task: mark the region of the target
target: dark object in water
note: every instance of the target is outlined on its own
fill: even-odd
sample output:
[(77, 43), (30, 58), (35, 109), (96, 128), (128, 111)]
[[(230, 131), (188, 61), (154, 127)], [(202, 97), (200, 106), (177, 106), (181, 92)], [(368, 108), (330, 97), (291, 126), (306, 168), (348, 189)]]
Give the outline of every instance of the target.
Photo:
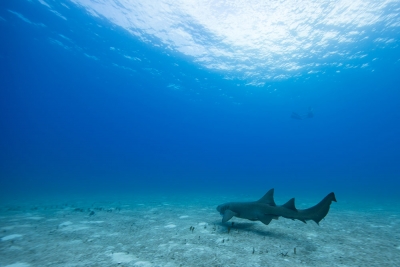
[(301, 115), (295, 112), (292, 112), (291, 118), (299, 120), (302, 120), (303, 118)]
[(232, 202), (223, 204), (218, 206), (217, 209), (223, 217), (222, 222), (224, 223), (230, 220), (233, 216), (254, 221), (260, 221), (266, 225), (270, 223), (272, 219), (277, 219), (282, 217), (294, 220), (299, 220), (305, 223), (308, 220), (312, 220), (318, 224), (326, 216), (329, 211), (332, 201), (336, 202), (335, 194), (332, 192), (325, 197), (321, 202), (310, 208), (301, 210), (295, 208), (295, 199), (293, 198), (283, 205), (279, 206), (276, 205), (273, 197), (274, 189), (270, 189), (259, 201), (249, 202)]
[(293, 119), (301, 120), (304, 119), (309, 118), (313, 118), (314, 116), (313, 110), (310, 106), (308, 109), (308, 112), (306, 114), (302, 115), (296, 112), (292, 112), (291, 117)]

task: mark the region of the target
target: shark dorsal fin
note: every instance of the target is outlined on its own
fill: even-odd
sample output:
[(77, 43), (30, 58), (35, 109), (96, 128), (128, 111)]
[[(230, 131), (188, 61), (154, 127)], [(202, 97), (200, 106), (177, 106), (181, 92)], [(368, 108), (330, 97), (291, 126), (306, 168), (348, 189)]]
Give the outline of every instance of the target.
[(270, 189), (262, 198), (257, 201), (259, 202), (273, 206), (277, 206), (276, 205), (274, 201), (273, 194), (274, 196), (274, 189)]
[(287, 208), (287, 209), (291, 209), (292, 210), (297, 211), (296, 207), (295, 206), (295, 200), (296, 199), (292, 198), (283, 205), (281, 206)]

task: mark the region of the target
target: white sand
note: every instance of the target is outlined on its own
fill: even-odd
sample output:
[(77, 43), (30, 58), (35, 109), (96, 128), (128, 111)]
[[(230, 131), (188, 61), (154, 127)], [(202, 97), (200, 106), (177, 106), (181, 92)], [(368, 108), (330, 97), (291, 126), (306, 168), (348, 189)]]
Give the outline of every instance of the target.
[(135, 258), (133, 255), (132, 255), (122, 252), (117, 252), (112, 254), (112, 258), (114, 263), (118, 263), (119, 264), (124, 263), (128, 263), (136, 259)]
[(1, 241), (5, 241), (12, 240), (17, 238), (21, 238), (23, 236), (19, 234), (10, 234), (12, 235), (8, 235), (1, 238)]
[(19, 262), (12, 264), (4, 266), (7, 267), (28, 267), (32, 266), (26, 263), (20, 263)]
[[(267, 226), (259, 222), (235, 219), (226, 224), (221, 224), (221, 218), (215, 207), (225, 201), (207, 196), (203, 202), (198, 198), (191, 204), (187, 200), (143, 199), (118, 203), (105, 201), (100, 204), (90, 199), (84, 201), (48, 206), (35, 205), (34, 213), (29, 206), (10, 211), (7, 206), (0, 207), (0, 267), (56, 266), (136, 266), (140, 267), (217, 266), (365, 266), (400, 266), (400, 211), (393, 206), (389, 209), (367, 206), (362, 210), (338, 203), (333, 203), (327, 217), (317, 226), (314, 222), (305, 223), (284, 219), (274, 220)], [(79, 207), (84, 211), (74, 211)], [(89, 211), (94, 211), (94, 215), (89, 215)]]

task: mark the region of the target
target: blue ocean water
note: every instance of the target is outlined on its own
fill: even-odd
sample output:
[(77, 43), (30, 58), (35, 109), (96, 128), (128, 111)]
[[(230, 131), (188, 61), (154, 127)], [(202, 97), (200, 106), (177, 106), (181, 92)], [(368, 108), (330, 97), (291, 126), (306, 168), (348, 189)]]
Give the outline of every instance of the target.
[[(355, 42), (330, 39), (323, 44), (316, 42), (300, 54), (276, 53), (263, 65), (264, 55), (240, 49), (239, 44), (225, 44), (216, 33), (182, 16), (177, 24), (187, 32), (174, 37), (193, 39), (200, 47), (172, 46), (161, 30), (153, 34), (145, 28), (122, 27), (117, 17), (108, 18), (98, 10), (88, 8), (94, 1), (17, 1), (2, 1), (0, 9), (0, 64), (1, 68), (0, 113), (0, 193), (3, 199), (19, 196), (35, 196), (79, 194), (103, 194), (215, 192), (220, 194), (250, 192), (260, 196), (272, 187), (286, 194), (300, 195), (317, 194), (321, 197), (334, 190), (338, 200), (360, 198), (380, 199), (398, 197), (400, 182), (400, 93), (399, 2), (393, 1), (382, 9), (379, 18), (391, 17), (391, 26), (384, 20), (352, 28), (335, 25), (320, 30), (330, 31), (336, 27), (342, 37), (353, 30), (363, 36)], [(192, 51), (198, 49), (204, 58), (196, 57), (196, 52), (185, 53), (185, 49)], [(283, 71), (282, 60), (290, 66)], [(305, 117), (310, 108), (313, 118)], [(301, 119), (291, 118), (294, 111)], [(107, 11), (107, 1), (100, 1)], [(234, 58), (242, 53), (246, 59)], [(283, 42), (276, 45), (281, 48), (287, 45)], [(129, 2), (115, 2), (126, 6)], [(206, 59), (213, 49), (217, 51)], [(330, 50), (336, 52), (328, 56)]]

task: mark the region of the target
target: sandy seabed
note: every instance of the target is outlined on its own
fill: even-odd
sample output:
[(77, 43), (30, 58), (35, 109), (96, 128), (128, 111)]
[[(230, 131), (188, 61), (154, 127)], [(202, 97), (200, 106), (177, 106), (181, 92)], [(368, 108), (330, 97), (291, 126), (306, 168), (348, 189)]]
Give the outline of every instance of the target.
[[(55, 202), (1, 204), (0, 209), (0, 267), (64, 266), (138, 266), (142, 267), (159, 266), (292, 266), (400, 266), (400, 209), (387, 209), (377, 206), (367, 206), (362, 210), (333, 202), (329, 213), (319, 226), (313, 222), (303, 223), (282, 218), (273, 221), (267, 226), (260, 223), (235, 218), (225, 224), (221, 224), (221, 218), (215, 208), (218, 204), (239, 199), (227, 199), (219, 197), (204, 197), (202, 198), (140, 198), (116, 201), (85, 199)], [(315, 199), (309, 202), (296, 204), (300, 208), (307, 208), (319, 202)]]

